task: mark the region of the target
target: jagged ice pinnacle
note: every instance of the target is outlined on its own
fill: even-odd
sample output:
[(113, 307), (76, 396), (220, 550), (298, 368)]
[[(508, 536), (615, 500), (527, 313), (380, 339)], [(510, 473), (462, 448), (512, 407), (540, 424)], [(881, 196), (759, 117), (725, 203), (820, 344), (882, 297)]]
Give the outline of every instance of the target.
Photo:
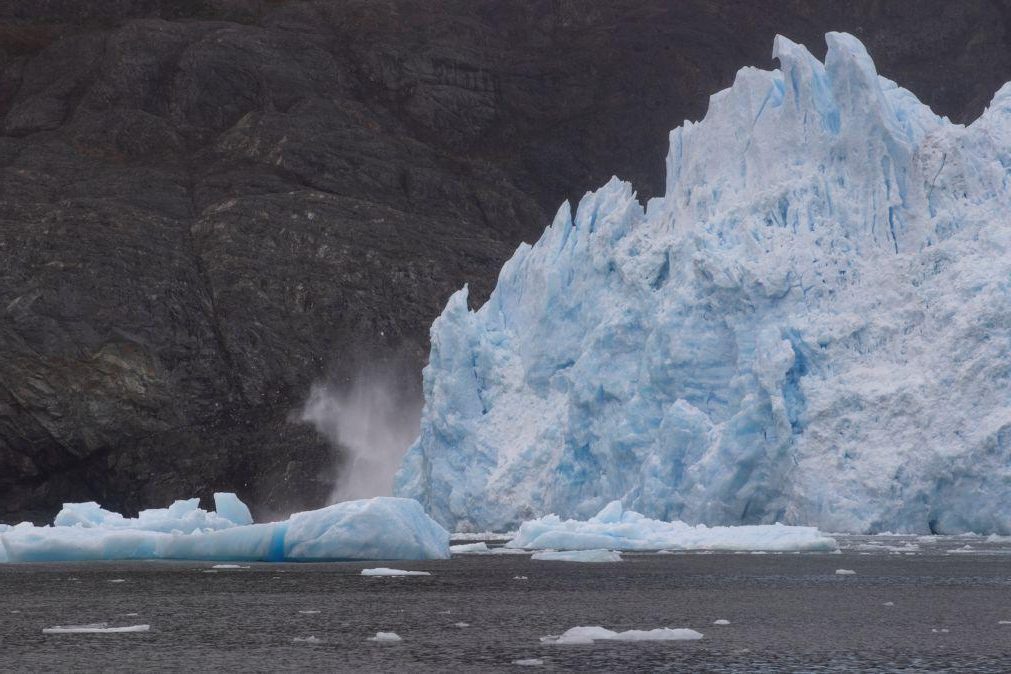
[(640, 206), (630, 185), (615, 179), (580, 201), (574, 217), (566, 203), (535, 246), (523, 244), (503, 267), (491, 298), (476, 313), (467, 309), (467, 288), (455, 293), (434, 325), (421, 432), (398, 473), (396, 494), (418, 498), (437, 521), (453, 529), (504, 529), (547, 512), (586, 519), (614, 498), (647, 516), (713, 525), (783, 522), (834, 531), (1011, 532), (1011, 84), (1002, 87), (983, 116), (965, 128), (936, 115), (906, 90), (878, 75), (863, 45), (851, 35), (830, 32), (824, 65), (801, 46), (777, 36), (773, 52), (780, 70), (741, 69), (730, 88), (713, 95), (706, 118), (671, 132), (665, 196)]

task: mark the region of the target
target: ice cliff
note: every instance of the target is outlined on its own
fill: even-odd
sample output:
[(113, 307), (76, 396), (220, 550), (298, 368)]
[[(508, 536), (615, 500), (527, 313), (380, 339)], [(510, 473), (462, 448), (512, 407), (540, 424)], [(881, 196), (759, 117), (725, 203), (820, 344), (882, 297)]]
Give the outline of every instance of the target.
[(1011, 532), (1011, 83), (999, 90), (984, 115), (967, 127), (932, 114), (913, 94), (879, 75), (863, 46), (851, 35), (829, 32), (824, 64), (789, 39), (777, 37), (772, 51), (780, 70), (741, 69), (730, 88), (713, 95), (705, 118), (671, 132), (665, 196), (641, 207), (631, 186), (616, 179), (581, 200), (574, 216), (566, 203), (536, 245), (522, 245), (503, 268), (489, 301), (476, 312), (468, 311), (466, 287), (455, 294), (433, 326), (422, 427), (397, 476), (396, 494), (418, 498), (435, 519), (456, 530), (503, 529), (548, 513), (586, 519), (614, 498), (649, 517), (713, 525), (773, 523), (813, 525), (828, 531)]

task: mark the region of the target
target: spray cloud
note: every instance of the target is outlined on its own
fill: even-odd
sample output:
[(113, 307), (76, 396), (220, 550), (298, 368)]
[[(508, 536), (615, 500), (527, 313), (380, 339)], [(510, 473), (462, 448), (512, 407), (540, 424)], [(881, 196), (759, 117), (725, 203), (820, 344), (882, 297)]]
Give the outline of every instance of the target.
[(392, 494), (394, 476), (407, 449), (419, 433), (422, 399), (411, 378), (415, 373), (406, 374), (404, 367), (376, 364), (370, 364), (360, 368), (356, 376), (343, 384), (323, 383), (314, 385), (301, 412), (301, 420), (313, 424), (343, 456), (337, 481), (330, 502)]

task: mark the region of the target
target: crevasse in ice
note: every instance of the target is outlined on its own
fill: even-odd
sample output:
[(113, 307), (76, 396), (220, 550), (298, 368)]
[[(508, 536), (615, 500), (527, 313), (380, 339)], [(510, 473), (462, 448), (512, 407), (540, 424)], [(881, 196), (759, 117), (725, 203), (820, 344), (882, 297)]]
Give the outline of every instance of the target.
[(829, 531), (1011, 532), (1011, 84), (1002, 87), (979, 120), (962, 127), (932, 113), (908, 91), (878, 75), (864, 47), (850, 34), (828, 33), (825, 63), (782, 36), (773, 45), (780, 70), (741, 69), (731, 87), (712, 96), (706, 117), (671, 132), (665, 196), (640, 207), (631, 186), (616, 179), (581, 200), (574, 216), (566, 203), (536, 245), (522, 245), (504, 266), (489, 301), (477, 311), (468, 311), (466, 287), (454, 295), (432, 327), (421, 435), (402, 462), (395, 493), (417, 498), (437, 521), (456, 530), (502, 530), (539, 515), (588, 518), (614, 498), (649, 517), (714, 525), (783, 523), (813, 525)]

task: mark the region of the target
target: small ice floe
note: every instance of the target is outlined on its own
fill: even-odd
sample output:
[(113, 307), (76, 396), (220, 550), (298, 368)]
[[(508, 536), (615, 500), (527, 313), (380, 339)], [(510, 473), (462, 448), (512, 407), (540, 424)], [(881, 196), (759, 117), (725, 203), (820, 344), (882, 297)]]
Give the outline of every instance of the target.
[(128, 626), (114, 627), (109, 627), (107, 622), (82, 625), (62, 626), (56, 626), (42, 629), (42, 633), (47, 634), (82, 634), (105, 633), (119, 633), (146, 632), (150, 630), (150, 625), (145, 624)]
[(133, 612), (129, 613), (121, 614), (123, 618), (124, 617), (138, 617), (140, 613)]
[(560, 645), (576, 645), (591, 644), (599, 640), (639, 642), (637, 641), (664, 641), (695, 640), (703, 638), (703, 634), (691, 629), (681, 628), (677, 629), (665, 628), (660, 628), (649, 630), (630, 630), (622, 632), (617, 632), (598, 626), (578, 626), (568, 630), (560, 635), (549, 635), (540, 639), (541, 643)]
[(988, 543), (1011, 543), (1011, 535), (990, 534), (985, 540)]
[(415, 571), (395, 569), (383, 567), (364, 569), (360, 572), (362, 576), (382, 576), (386, 577), (393, 576), (430, 576), (431, 574), (425, 571)]
[(945, 628), (937, 629), (935, 628), (930, 630), (933, 633), (948, 633), (949, 629)]
[(527, 580), (528, 578), (526, 575), (522, 576), (518, 575), (513, 577), (514, 580)]
[(550, 552), (540, 552), (532, 555), (531, 559), (538, 561), (557, 561), (591, 563), (620, 562), (622, 559), (620, 552), (605, 549), (591, 549), (589, 550), (581, 550)]
[(470, 626), (470, 624), (465, 622), (460, 621), (462, 622), (458, 622), (454, 623), (454, 626), (458, 628), (466, 628)]
[(1011, 625), (1011, 620), (999, 620), (998, 623), (1000, 625)]
[(453, 554), (487, 554), (491, 551), (485, 542), (479, 542), (475, 543), (454, 545), (450, 545), (450, 552)]
[(494, 555), (529, 555), (533, 551), (524, 549), (501, 547), (489, 548), (489, 554)]
[(124, 579), (111, 579), (106, 582), (113, 583), (124, 583), (127, 581)]
[(322, 642), (322, 640), (314, 636), (310, 636), (308, 637), (296, 637), (291, 640), (294, 642), (301, 643), (318, 644)]
[(849, 569), (835, 569), (835, 575), (854, 575), (857, 573), (853, 570)]
[(882, 603), (885, 606), (893, 606), (895, 605), (894, 602), (890, 601)]
[(217, 564), (211, 567), (212, 569), (225, 570), (245, 569), (249, 569), (249, 566), (245, 566), (234, 564)]
[(520, 666), (540, 666), (544, 664), (542, 659), (536, 658), (528, 658), (524, 659), (513, 660), (512, 664)]
[(957, 554), (966, 554), (975, 552), (975, 549), (970, 545), (967, 544), (962, 547), (956, 549), (948, 550), (948, 553)]
[(214, 574), (218, 573), (218, 570), (214, 569), (203, 569), (202, 572), (208, 574)]
[(713, 622), (713, 625), (720, 625), (722, 626), (731, 624), (729, 620), (725, 619), (718, 619)]
[(374, 637), (369, 637), (367, 640), (377, 642), (385, 642), (389, 643), (402, 641), (402, 638), (394, 632), (383, 632), (381, 631), (376, 633)]
[(299, 610), (298, 613), (304, 615), (309, 615), (318, 614), (321, 612), (318, 610)]

